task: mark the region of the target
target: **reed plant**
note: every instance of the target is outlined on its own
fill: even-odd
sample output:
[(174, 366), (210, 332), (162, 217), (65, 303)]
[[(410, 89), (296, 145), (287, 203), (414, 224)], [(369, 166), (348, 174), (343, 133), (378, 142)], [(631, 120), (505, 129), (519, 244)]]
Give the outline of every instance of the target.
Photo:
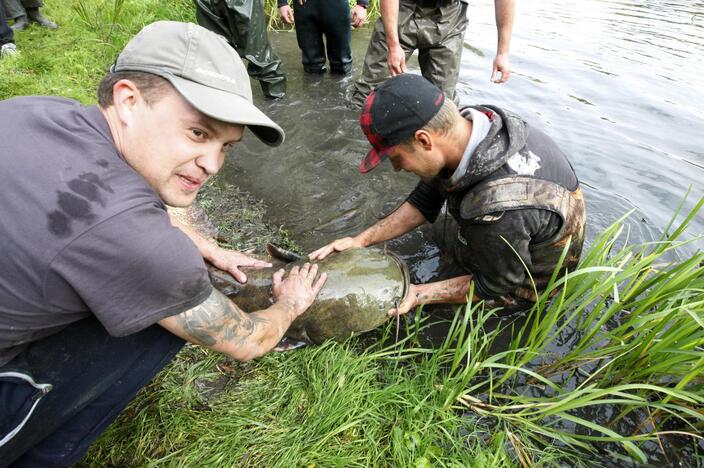
[(512, 427), (515, 434), (523, 434), (522, 445), (558, 443), (589, 450), (598, 448), (611, 450), (614, 442), (639, 462), (646, 462), (647, 458), (641, 447), (649, 440), (663, 447), (663, 436), (689, 437), (701, 445), (704, 413), (704, 252), (699, 252), (683, 260), (672, 260), (687, 241), (678, 240), (704, 203), (704, 197), (676, 228), (657, 242), (613, 248), (625, 233), (620, 219), (595, 240), (577, 270), (560, 277), (555, 276), (521, 328), (516, 331), (508, 349), (497, 354), (477, 357), (476, 353), (489, 349), (488, 345), (456, 351), (467, 356), (467, 368), (460, 373), (462, 379), (469, 377), (467, 389), (457, 400), (461, 406), (482, 415), (490, 415), (501, 427)]

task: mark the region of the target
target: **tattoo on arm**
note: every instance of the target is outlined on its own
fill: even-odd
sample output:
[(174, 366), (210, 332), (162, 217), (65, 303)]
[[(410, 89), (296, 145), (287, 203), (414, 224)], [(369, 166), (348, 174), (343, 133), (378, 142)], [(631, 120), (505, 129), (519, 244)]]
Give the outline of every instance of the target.
[(233, 342), (237, 345), (244, 345), (259, 328), (267, 326), (269, 321), (258, 313), (248, 314), (240, 309), (222, 293), (213, 288), (213, 293), (201, 304), (177, 316), (183, 329), (193, 342), (210, 347), (219, 342)]

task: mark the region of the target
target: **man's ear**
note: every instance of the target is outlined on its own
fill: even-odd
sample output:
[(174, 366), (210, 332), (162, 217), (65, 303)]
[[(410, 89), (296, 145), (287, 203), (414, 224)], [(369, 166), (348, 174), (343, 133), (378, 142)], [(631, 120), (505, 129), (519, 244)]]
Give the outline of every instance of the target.
[(119, 118), (123, 124), (127, 124), (131, 119), (135, 106), (143, 99), (139, 90), (133, 82), (127, 79), (123, 79), (116, 82), (113, 87), (113, 105)]
[(427, 151), (432, 150), (433, 146), (433, 141), (432, 136), (427, 130), (421, 129), (416, 131), (414, 135), (415, 141), (421, 148)]

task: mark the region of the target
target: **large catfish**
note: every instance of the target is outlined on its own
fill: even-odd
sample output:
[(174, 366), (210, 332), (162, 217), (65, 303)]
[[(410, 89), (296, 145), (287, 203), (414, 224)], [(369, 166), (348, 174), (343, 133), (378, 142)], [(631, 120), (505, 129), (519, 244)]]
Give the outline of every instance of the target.
[[(372, 330), (388, 320), (387, 310), (399, 306), (407, 293), (410, 282), (408, 269), (404, 261), (394, 254), (377, 248), (364, 248), (335, 253), (317, 262), (320, 272), (327, 272), (328, 278), (317, 298), (307, 311), (296, 319), (286, 333), (289, 337), (314, 343), (320, 343), (328, 339), (343, 340), (350, 336)], [(272, 276), (280, 267), (289, 270), (295, 265), (301, 265), (308, 260), (270, 245), (266, 248), (274, 267), (247, 270), (247, 284), (240, 283), (227, 273), (211, 267), (211, 277), (214, 286), (227, 295), (244, 311), (260, 310), (268, 307), (273, 303), (272, 292)], [(213, 229), (202, 211), (192, 208), (189, 212), (169, 209), (171, 213), (206, 236), (213, 237)]]

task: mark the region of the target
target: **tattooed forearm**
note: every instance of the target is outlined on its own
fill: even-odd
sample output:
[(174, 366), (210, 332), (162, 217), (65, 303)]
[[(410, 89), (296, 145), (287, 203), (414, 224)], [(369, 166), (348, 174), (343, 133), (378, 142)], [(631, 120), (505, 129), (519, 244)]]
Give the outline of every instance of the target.
[(212, 294), (200, 305), (179, 315), (178, 319), (185, 333), (190, 337), (193, 342), (206, 346), (212, 347), (217, 343), (224, 343), (228, 342), (241, 345), (246, 345), (248, 340), (252, 339), (259, 329), (268, 325), (268, 320), (260, 315), (245, 313), (220, 292), (214, 289)]

